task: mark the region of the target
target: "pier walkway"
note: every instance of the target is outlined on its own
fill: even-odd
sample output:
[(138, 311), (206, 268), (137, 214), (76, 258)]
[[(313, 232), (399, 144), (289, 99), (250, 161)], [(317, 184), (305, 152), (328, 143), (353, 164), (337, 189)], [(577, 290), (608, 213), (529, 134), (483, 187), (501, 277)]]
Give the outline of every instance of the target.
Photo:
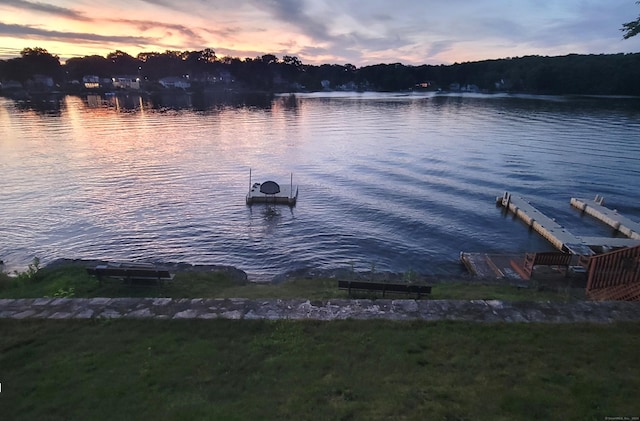
[(580, 256), (591, 256), (596, 254), (594, 249), (618, 248), (629, 247), (640, 245), (640, 224), (627, 218), (613, 210), (609, 209), (594, 201), (588, 203), (583, 199), (571, 198), (571, 205), (590, 215), (612, 227), (629, 238), (601, 237), (585, 237), (572, 234), (554, 220), (548, 217), (538, 210), (522, 197), (514, 196), (506, 191), (503, 196), (496, 199), (498, 204), (511, 212), (547, 240), (560, 251)]
[(627, 237), (634, 240), (640, 240), (640, 224), (620, 214), (615, 210), (610, 209), (595, 201), (590, 201), (583, 199), (575, 198), (571, 198), (570, 204), (576, 208), (608, 225)]
[(511, 195), (510, 193), (506, 193), (501, 197), (496, 198), (498, 203), (519, 218), (526, 224), (546, 239), (559, 250), (565, 252), (577, 255), (593, 255), (594, 253), (582, 239), (572, 234), (554, 220), (546, 216), (527, 201), (521, 197)]
[(569, 302), (507, 302), (496, 300), (457, 301), (453, 300), (354, 300), (340, 299), (324, 301), (294, 300), (203, 299), (139, 298), (36, 298), (32, 299), (0, 299), (0, 319), (162, 319), (166, 320), (195, 319), (274, 320), (280, 319), (297, 320), (322, 320), (326, 321), (352, 319), (371, 320), (376, 319), (437, 321), (448, 320), (498, 323), (505, 322), (534, 323), (610, 323), (627, 321), (640, 322), (640, 304), (632, 302), (591, 302), (587, 301)]

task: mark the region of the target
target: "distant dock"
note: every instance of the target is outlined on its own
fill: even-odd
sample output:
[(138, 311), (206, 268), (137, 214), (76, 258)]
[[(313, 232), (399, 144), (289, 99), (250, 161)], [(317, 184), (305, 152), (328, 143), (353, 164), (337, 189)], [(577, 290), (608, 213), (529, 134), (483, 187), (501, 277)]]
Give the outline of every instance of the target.
[(552, 219), (548, 217), (538, 210), (526, 200), (521, 197), (514, 196), (507, 192), (502, 196), (497, 198), (497, 204), (503, 207), (518, 217), (526, 224), (550, 242), (554, 247), (563, 252), (583, 256), (590, 256), (596, 254), (595, 249), (601, 251), (640, 245), (640, 224), (633, 221), (604, 206), (595, 200), (589, 203), (583, 199), (571, 198), (571, 205), (594, 217), (612, 227), (629, 238), (601, 237), (591, 237), (577, 236), (571, 233)]
[(584, 199), (571, 198), (570, 203), (572, 206), (608, 225), (627, 237), (631, 239), (640, 240), (640, 223), (635, 222), (624, 216), (619, 214), (616, 210), (612, 210), (602, 205), (603, 201), (601, 200), (588, 201)]
[(523, 254), (497, 255), (464, 252), (460, 252), (460, 260), (473, 275), (486, 279), (491, 278), (516, 283), (534, 278), (539, 282), (571, 289), (572, 285), (585, 285), (585, 293), (589, 298), (599, 300), (619, 300), (640, 301), (640, 224), (604, 206), (602, 197), (597, 196), (593, 201), (571, 198), (570, 205), (593, 217), (627, 237), (594, 237), (578, 236), (571, 233), (552, 219), (545, 215), (523, 198), (505, 192), (503, 196), (496, 198), (496, 204), (512, 213), (556, 247), (560, 252), (528, 252)]
[(555, 247), (560, 251), (578, 255), (591, 255), (595, 253), (586, 245), (582, 239), (572, 234), (554, 220), (546, 216), (527, 201), (521, 197), (514, 196), (507, 192), (503, 196), (497, 198), (497, 203), (521, 219), (526, 224), (550, 242)]

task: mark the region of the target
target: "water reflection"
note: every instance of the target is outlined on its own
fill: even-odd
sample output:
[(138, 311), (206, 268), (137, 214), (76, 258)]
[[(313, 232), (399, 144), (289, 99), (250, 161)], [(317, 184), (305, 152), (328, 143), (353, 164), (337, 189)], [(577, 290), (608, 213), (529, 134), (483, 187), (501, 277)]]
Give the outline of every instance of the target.
[(192, 93), (183, 91), (177, 91), (173, 92), (159, 92), (151, 94), (150, 99), (151, 107), (155, 109), (192, 109), (193, 107)]
[[(146, 109), (163, 110), (183, 110), (206, 111), (229, 107), (238, 108), (271, 109), (274, 102), (274, 95), (265, 93), (247, 93), (232, 91), (200, 92), (171, 91), (167, 92), (158, 92), (146, 93), (124, 92), (85, 95), (83, 99), (87, 107), (93, 109), (108, 107), (123, 112), (142, 111)], [(297, 100), (285, 99), (277, 102), (289, 108), (296, 108)]]
[(145, 106), (145, 101), (142, 95), (126, 93), (127, 94), (117, 94), (108, 96), (112, 105), (116, 108), (116, 110), (125, 112), (139, 110), (144, 110)]
[[(602, 193), (612, 205), (637, 219), (640, 178), (638, 133), (640, 116), (631, 99), (617, 105), (580, 100), (549, 101), (492, 96), (471, 96), (373, 94), (243, 95), (226, 91), (186, 95), (177, 91), (169, 95), (124, 94), (65, 97), (64, 102), (27, 103), (0, 98), (0, 157), (2, 202), (0, 213), (0, 258), (9, 264), (28, 263), (36, 255), (45, 261), (60, 257), (163, 260), (235, 265), (255, 276), (271, 276), (300, 265), (331, 267), (349, 262), (364, 269), (373, 261), (382, 270), (457, 271), (459, 251), (536, 251), (548, 246), (547, 241), (527, 232), (519, 222), (502, 216), (492, 203), (505, 189), (526, 197), (571, 230), (576, 216), (567, 204), (571, 194), (589, 198)], [(245, 205), (249, 167), (267, 179), (294, 171), (304, 194), (296, 208)]]
[(63, 96), (52, 94), (43, 94), (41, 95), (32, 95), (27, 99), (15, 101), (16, 109), (23, 111), (32, 111), (38, 114), (45, 115), (59, 116), (61, 112), (63, 101)]
[(111, 101), (107, 101), (102, 95), (92, 94), (94, 95), (87, 95), (85, 99), (86, 106), (89, 108), (104, 108), (109, 106)]
[(282, 220), (282, 215), (280, 209), (273, 205), (266, 205), (261, 211), (262, 220), (265, 222), (265, 234), (269, 235), (273, 234), (275, 230)]

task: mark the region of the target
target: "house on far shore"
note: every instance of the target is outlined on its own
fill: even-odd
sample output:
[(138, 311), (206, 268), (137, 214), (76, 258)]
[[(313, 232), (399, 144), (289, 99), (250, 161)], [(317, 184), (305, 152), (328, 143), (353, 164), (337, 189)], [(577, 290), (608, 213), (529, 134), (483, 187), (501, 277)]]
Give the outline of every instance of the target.
[(26, 86), (28, 90), (33, 91), (42, 91), (46, 92), (52, 90), (54, 86), (54, 82), (53, 78), (47, 75), (35, 74), (26, 82)]
[(14, 80), (9, 80), (5, 81), (0, 81), (0, 91), (19, 90), (23, 89), (23, 85), (19, 82)]
[(164, 77), (159, 80), (159, 82), (164, 88), (175, 89), (187, 89), (191, 87), (191, 84), (188, 77)]
[(101, 88), (101, 85), (99, 76), (91, 75), (87, 75), (82, 78), (84, 88), (89, 89), (97, 89)]
[(116, 76), (111, 79), (114, 89), (125, 89), (140, 90), (140, 78), (136, 76)]

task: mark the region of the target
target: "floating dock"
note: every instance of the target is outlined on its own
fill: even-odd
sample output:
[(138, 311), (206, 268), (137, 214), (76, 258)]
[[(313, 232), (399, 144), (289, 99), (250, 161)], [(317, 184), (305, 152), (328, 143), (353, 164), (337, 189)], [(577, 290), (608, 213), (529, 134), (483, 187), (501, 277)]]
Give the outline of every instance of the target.
[(267, 194), (261, 191), (261, 185), (265, 183), (254, 183), (251, 188), (246, 197), (246, 204), (251, 205), (255, 203), (280, 204), (285, 204), (291, 206), (295, 206), (297, 201), (298, 194), (298, 190), (297, 186), (281, 186), (279, 193)]
[(572, 206), (593, 217), (608, 225), (627, 237), (636, 240), (640, 240), (640, 224), (622, 215), (618, 214), (616, 210), (612, 210), (602, 205), (602, 200), (598, 201), (597, 198), (592, 201), (576, 198), (571, 198), (570, 203)]
[(467, 268), (469, 272), (481, 278), (514, 281), (531, 279), (535, 266), (536, 270), (536, 279), (554, 282), (558, 285), (571, 285), (577, 282), (587, 281), (587, 293), (597, 299), (611, 299), (640, 300), (640, 269), (638, 257), (640, 253), (640, 224), (602, 205), (603, 199), (598, 197), (592, 201), (572, 198), (570, 204), (574, 207), (608, 225), (629, 238), (613, 237), (598, 237), (576, 236), (538, 210), (525, 199), (505, 192), (503, 196), (496, 198), (496, 203), (519, 218), (528, 226), (554, 245), (561, 253), (546, 252), (506, 255), (461, 252), (460, 260)]
[(285, 204), (291, 206), (295, 206), (297, 201), (298, 193), (298, 187), (293, 185), (293, 176), (291, 173), (290, 186), (281, 186), (277, 183), (273, 181), (266, 181), (262, 183), (252, 183), (251, 174), (251, 170), (250, 168), (249, 177), (249, 191), (246, 196), (246, 204), (251, 205), (255, 203), (278, 204)]
[(524, 199), (505, 192), (503, 196), (497, 198), (497, 204), (503, 207), (521, 219), (529, 226), (545, 238), (560, 251), (582, 256), (591, 256), (596, 254), (595, 249), (601, 252), (640, 245), (640, 224), (633, 221), (602, 205), (602, 199), (588, 203), (582, 199), (571, 198), (571, 205), (594, 217), (612, 227), (629, 238), (603, 237), (580, 237), (571, 233), (552, 219), (543, 214)]
[(514, 196), (507, 192), (503, 196), (497, 198), (497, 203), (521, 219), (526, 224), (546, 239), (555, 247), (559, 250), (565, 252), (578, 255), (593, 255), (594, 253), (582, 239), (572, 234), (554, 220), (548, 217), (538, 210), (527, 201), (521, 197)]

